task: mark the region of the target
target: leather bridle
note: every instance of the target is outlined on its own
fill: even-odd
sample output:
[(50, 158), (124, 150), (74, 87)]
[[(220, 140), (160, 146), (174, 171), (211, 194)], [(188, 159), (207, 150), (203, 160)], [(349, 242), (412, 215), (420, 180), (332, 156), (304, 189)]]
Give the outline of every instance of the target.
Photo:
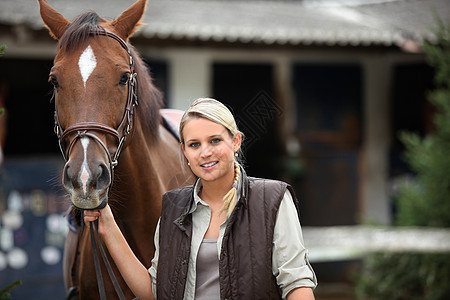
[[(127, 82), (128, 88), (128, 95), (124, 114), (119, 126), (115, 129), (107, 125), (94, 122), (80, 122), (72, 125), (65, 129), (62, 128), (59, 119), (55, 100), (55, 111), (54, 116), (55, 122), (54, 131), (57, 136), (60, 149), (64, 159), (67, 161), (73, 147), (77, 140), (83, 137), (91, 138), (101, 145), (108, 157), (112, 178), (114, 167), (118, 165), (118, 159), (127, 138), (134, 128), (134, 116), (135, 108), (138, 104), (136, 92), (136, 88), (137, 84), (136, 79), (137, 74), (134, 68), (134, 61), (129, 48), (125, 41), (116, 34), (108, 30), (101, 28), (102, 29), (91, 30), (90, 35), (101, 35), (113, 38), (126, 50), (129, 56), (130, 75)], [(99, 137), (91, 131), (101, 132), (114, 137), (117, 143), (117, 148), (115, 154), (111, 155), (107, 147)], [(63, 141), (72, 133), (76, 133), (66, 148)], [(121, 135), (119, 132), (122, 127)]]
[[(54, 130), (58, 138), (59, 147), (66, 162), (75, 143), (80, 139), (84, 137), (88, 137), (99, 143), (106, 153), (109, 161), (111, 174), (111, 180), (110, 189), (113, 181), (113, 172), (114, 168), (118, 163), (118, 159), (129, 134), (133, 132), (135, 117), (135, 108), (138, 104), (136, 92), (136, 73), (134, 67), (134, 63), (130, 49), (124, 40), (114, 33), (103, 28), (89, 31), (91, 35), (101, 35), (113, 38), (126, 50), (129, 56), (130, 75), (127, 82), (128, 88), (128, 95), (124, 114), (119, 126), (115, 129), (107, 125), (94, 122), (80, 122), (72, 125), (64, 130), (60, 124), (55, 100), (55, 111), (54, 115), (55, 121), (55, 125)], [(100, 252), (107, 269), (109, 276), (120, 299), (126, 299), (115, 276), (101, 243), (98, 233), (98, 220), (90, 224), (91, 243), (98, 286), (100, 299), (106, 300), (105, 286), (104, 286), (98, 251)], [(113, 136), (117, 142), (117, 148), (115, 154), (111, 155), (106, 145), (94, 132), (101, 132)], [(67, 149), (64, 145), (64, 140), (70, 135), (75, 133), (75, 135), (69, 143)], [(73, 293), (72, 289), (69, 293)], [(53, 97), (56, 97), (54, 92)]]

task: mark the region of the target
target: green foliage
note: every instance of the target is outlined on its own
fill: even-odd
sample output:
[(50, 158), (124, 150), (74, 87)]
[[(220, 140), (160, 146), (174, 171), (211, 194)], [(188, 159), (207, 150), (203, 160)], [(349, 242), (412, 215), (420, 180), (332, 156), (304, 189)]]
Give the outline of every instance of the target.
[(450, 27), (446, 27), (439, 19), (437, 33), (437, 45), (426, 40), (424, 47), (429, 64), (434, 68), (436, 89), (427, 96), (436, 109), (434, 120), (435, 131), (424, 138), (412, 133), (401, 133), (401, 139), (406, 147), (405, 157), (416, 174), (416, 179), (412, 182), (401, 186), (398, 203), (397, 225), (445, 227), (450, 227), (450, 116)]
[[(397, 225), (414, 226), (450, 227), (450, 152), (450, 134), (446, 137), (440, 134), (437, 129), (436, 135), (432, 135), (420, 140), (418, 136), (408, 133), (402, 133), (402, 139), (407, 147), (407, 151), (406, 156), (412, 168), (417, 174), (413, 182), (406, 182), (401, 185), (399, 197), (397, 203), (398, 210), (397, 221)], [(447, 102), (450, 104), (450, 97)], [(450, 120), (450, 113), (447, 118)]]
[[(401, 185), (397, 205), (396, 224), (400, 226), (415, 226), (450, 227), (450, 53), (450, 27), (438, 19), (435, 42), (425, 41), (424, 48), (428, 62), (435, 70), (435, 89), (428, 96), (429, 101), (433, 104), (436, 110), (434, 119), (435, 131), (423, 138), (413, 133), (402, 132), (400, 137), (406, 147), (405, 158), (416, 175), (413, 180), (406, 181)], [(397, 300), (437, 300), (450, 299), (450, 254), (422, 253), (399, 253), (393, 254), (379, 253), (370, 256), (365, 260), (362, 275), (358, 280), (357, 291), (359, 298), (364, 299), (382, 300), (386, 299)]]
[(437, 26), (435, 30), (435, 34), (437, 39), (436, 42), (428, 41), (429, 40), (424, 41), (423, 48), (427, 55), (428, 62), (431, 66), (435, 68), (435, 81), (437, 85), (448, 89), (450, 86), (450, 51), (449, 53), (450, 45), (450, 27), (441, 19), (437, 17), (436, 20)]
[(450, 281), (450, 273), (448, 267), (450, 264), (450, 255), (446, 254), (434, 254), (400, 253), (393, 254), (379, 253), (370, 256), (365, 261), (365, 270), (364, 275), (356, 287), (356, 293), (359, 299), (373, 300), (378, 299), (383, 300), (387, 299), (392, 300), (439, 300), (450, 299), (450, 290), (447, 286)]
[(1, 290), (0, 291), (0, 300), (7, 300), (12, 299), (10, 294), (9, 291), (14, 287), (22, 284), (21, 280), (18, 280)]
[(7, 46), (5, 45), (1, 45), (0, 48), (0, 55), (3, 55), (7, 48)]

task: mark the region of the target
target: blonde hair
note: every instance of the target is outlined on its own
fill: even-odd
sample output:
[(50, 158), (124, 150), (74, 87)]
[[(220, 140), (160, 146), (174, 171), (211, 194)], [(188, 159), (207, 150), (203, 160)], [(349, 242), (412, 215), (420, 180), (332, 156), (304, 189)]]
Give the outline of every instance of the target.
[[(243, 139), (243, 133), (238, 129), (233, 115), (229, 109), (222, 103), (212, 98), (199, 98), (193, 102), (183, 115), (180, 122), (179, 133), (181, 143), (183, 146), (185, 142), (183, 133), (185, 125), (189, 120), (196, 118), (205, 118), (223, 126), (227, 129), (232, 138), (236, 137), (237, 133), (241, 135), (241, 139)], [(234, 209), (237, 201), (237, 188), (239, 180), (241, 174), (239, 161), (237, 161), (241, 152), (240, 148), (236, 153), (234, 163), (235, 175), (233, 183), (230, 189), (224, 197), (223, 199), (224, 203), (219, 213), (221, 213), (225, 210), (228, 218)]]

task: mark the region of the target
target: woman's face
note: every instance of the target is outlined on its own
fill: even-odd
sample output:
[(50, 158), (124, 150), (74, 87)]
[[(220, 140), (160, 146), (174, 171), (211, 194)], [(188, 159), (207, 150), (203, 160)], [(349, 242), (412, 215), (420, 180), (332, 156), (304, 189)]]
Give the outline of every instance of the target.
[(241, 141), (241, 137), (238, 133), (234, 139), (227, 129), (221, 125), (204, 118), (193, 118), (185, 123), (183, 134), (184, 134), (184, 143), (183, 150), (186, 157), (194, 174), (201, 178), (203, 182), (213, 182), (224, 181), (225, 185), (229, 180), (231, 185), (234, 178), (234, 153), (239, 149)]

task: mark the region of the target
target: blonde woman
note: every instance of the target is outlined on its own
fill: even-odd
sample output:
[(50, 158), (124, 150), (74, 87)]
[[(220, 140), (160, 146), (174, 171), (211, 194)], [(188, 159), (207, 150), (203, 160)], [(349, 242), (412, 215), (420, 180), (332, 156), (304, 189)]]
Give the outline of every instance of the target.
[(180, 126), (181, 149), (191, 169), (198, 179), (194, 185), (167, 192), (163, 197), (162, 213), (155, 236), (155, 256), (148, 271), (135, 257), (116, 225), (109, 206), (99, 212), (85, 212), (85, 223), (99, 218), (99, 231), (128, 285), (139, 299), (256, 299), (314, 299), (313, 290), (317, 284), (316, 276), (309, 263), (296, 208), (293, 189), (285, 182), (248, 177), (238, 161), (243, 135), (238, 129), (233, 115), (224, 104), (210, 98), (200, 98), (193, 102), (183, 115)]

